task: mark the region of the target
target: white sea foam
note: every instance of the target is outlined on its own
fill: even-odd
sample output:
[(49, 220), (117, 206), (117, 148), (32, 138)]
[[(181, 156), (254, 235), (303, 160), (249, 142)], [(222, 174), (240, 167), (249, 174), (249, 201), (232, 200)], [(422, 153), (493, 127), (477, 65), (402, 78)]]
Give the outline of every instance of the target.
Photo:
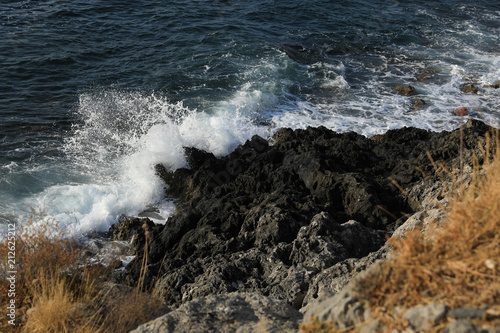
[(3, 169), (7, 171), (8, 172), (12, 172), (17, 166), (18, 168), (18, 164), (15, 162), (11, 161), (9, 164), (5, 165), (0, 165), (0, 169)]

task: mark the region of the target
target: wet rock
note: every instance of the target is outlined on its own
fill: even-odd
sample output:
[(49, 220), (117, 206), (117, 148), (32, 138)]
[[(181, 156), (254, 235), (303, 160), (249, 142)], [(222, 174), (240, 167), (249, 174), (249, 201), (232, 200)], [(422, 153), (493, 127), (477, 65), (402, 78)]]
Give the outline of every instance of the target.
[(240, 293), (236, 292), (223, 295), (213, 295), (196, 299), (186, 303), (174, 310), (152, 321), (142, 325), (131, 332), (135, 333), (160, 332), (168, 333), (197, 332), (296, 332), (303, 315), (284, 302), (258, 294)]
[(138, 217), (141, 218), (149, 218), (155, 220), (164, 221), (165, 219), (160, 213), (159, 209), (155, 207), (148, 207), (148, 208), (138, 214)]
[(397, 92), (405, 96), (414, 96), (416, 93), (416, 91), (414, 87), (412, 86), (398, 86), (395, 88)]
[(307, 65), (319, 62), (323, 60), (324, 58), (321, 51), (316, 49), (306, 48), (300, 45), (285, 44), (280, 47), (280, 50), (286, 54), (289, 58), (298, 63)]
[(426, 68), (422, 70), (416, 75), (416, 79), (421, 82), (424, 82), (432, 78), (437, 72), (437, 70), (430, 68)]
[(464, 85), (460, 87), (460, 89), (463, 93), (470, 94), (477, 94), (479, 90), (480, 89), (471, 84), (469, 85)]
[(148, 224), (148, 227), (152, 228), (156, 225), (152, 221), (147, 218), (136, 218), (132, 217), (120, 216), (118, 224), (113, 224), (109, 229), (108, 234), (112, 240), (123, 241), (131, 241), (133, 236), (138, 232), (140, 232), (144, 224)]
[(187, 163), (191, 169), (196, 169), (198, 168), (208, 161), (213, 160), (215, 160), (215, 156), (211, 153), (206, 152), (202, 150), (192, 147), (185, 147), (184, 150)]
[(415, 101), (412, 106), (412, 109), (416, 110), (421, 108), (426, 104), (424, 100), (422, 99), (419, 99), (415, 100)]
[(108, 233), (108, 237), (115, 241), (124, 241), (130, 244), (129, 254), (136, 254), (138, 250), (143, 248), (145, 243), (145, 235), (143, 226), (147, 225), (150, 230), (157, 229), (155, 223), (147, 218), (141, 218), (121, 216), (119, 220), (118, 224), (113, 224), (109, 229)]

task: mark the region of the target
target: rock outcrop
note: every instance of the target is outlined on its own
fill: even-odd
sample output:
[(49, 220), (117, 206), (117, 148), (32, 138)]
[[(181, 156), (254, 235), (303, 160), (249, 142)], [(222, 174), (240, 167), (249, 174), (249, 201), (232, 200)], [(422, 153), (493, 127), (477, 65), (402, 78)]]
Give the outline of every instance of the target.
[[(460, 147), (460, 131), (435, 133), (413, 128), (392, 130), (383, 135), (367, 138), (354, 133), (339, 134), (320, 126), (303, 130), (279, 129), (269, 141), (256, 136), (234, 150), (230, 155), (220, 158), (194, 148), (184, 149), (189, 167), (172, 171), (162, 164), (156, 167), (157, 174), (167, 183), (168, 195), (179, 198), (176, 211), (163, 225), (151, 226), (147, 252), (138, 248), (136, 258), (122, 271), (115, 272), (113, 278), (115, 282), (136, 284), (140, 273), (143, 253), (148, 253), (144, 287), (152, 289), (168, 305), (179, 309), (163, 319), (173, 327), (190, 317), (185, 310), (201, 302), (232, 302), (231, 298), (244, 299), (242, 307), (247, 310), (253, 307), (249, 298), (266, 297), (303, 310), (324, 292), (341, 290), (353, 276), (388, 254), (385, 240), (413, 214), (412, 225), (426, 223), (424, 215), (416, 213), (424, 209), (435, 210), (436, 200), (442, 199), (443, 189), (437, 176), (431, 176), (435, 167), (431, 161), (442, 161), (458, 168)], [(472, 159), (473, 149), (490, 129), (480, 121), (469, 121), (464, 127), (465, 162)], [(136, 245), (144, 247), (144, 233), (137, 233)]]

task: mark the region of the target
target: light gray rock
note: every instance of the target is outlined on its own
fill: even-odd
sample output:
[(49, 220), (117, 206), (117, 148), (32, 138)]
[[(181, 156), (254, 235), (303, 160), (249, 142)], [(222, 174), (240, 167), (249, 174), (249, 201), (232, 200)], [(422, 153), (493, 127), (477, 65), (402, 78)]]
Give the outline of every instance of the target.
[(482, 317), (486, 311), (472, 307), (459, 307), (461, 308), (456, 308), (450, 311), (448, 315), (450, 317), (457, 319), (478, 318)]
[(445, 305), (441, 304), (430, 304), (430, 305), (414, 307), (406, 311), (404, 317), (416, 331), (424, 331), (430, 328), (436, 324), (440, 320), (444, 318), (447, 310)]
[(307, 322), (314, 316), (318, 316), (320, 322), (332, 320), (334, 325), (341, 329), (364, 322), (364, 315), (365, 309), (363, 303), (359, 302), (357, 298), (353, 296), (350, 288), (346, 287), (340, 292), (331, 297), (327, 297), (316, 302), (309, 307), (304, 316), (304, 321)]
[(228, 332), (242, 333), (259, 332), (297, 332), (303, 315), (284, 302), (255, 293), (242, 293), (236, 292), (222, 295), (213, 295), (199, 298), (183, 304), (175, 310), (168, 313), (154, 320), (140, 326), (130, 333), (158, 333)]
[(443, 331), (443, 333), (477, 333), (478, 331), (475, 325), (469, 321), (465, 320), (457, 320), (459, 321), (454, 321), (447, 325)]

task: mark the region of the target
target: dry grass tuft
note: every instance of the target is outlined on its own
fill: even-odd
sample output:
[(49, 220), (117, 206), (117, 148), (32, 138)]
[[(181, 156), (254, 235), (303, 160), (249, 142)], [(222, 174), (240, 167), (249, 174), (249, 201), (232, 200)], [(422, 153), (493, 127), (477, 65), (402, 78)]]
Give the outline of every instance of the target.
[(107, 304), (102, 307), (102, 312), (108, 314), (101, 319), (100, 328), (96, 332), (103, 333), (108, 332), (127, 333), (134, 329), (138, 323), (144, 323), (153, 319), (161, 314), (162, 304), (158, 299), (153, 298), (150, 294), (139, 292), (136, 288), (127, 292), (122, 292), (119, 296), (107, 297)]
[(42, 333), (49, 332), (69, 332), (78, 330), (80, 332), (91, 332), (91, 318), (86, 318), (91, 311), (86, 306), (89, 302), (90, 294), (86, 294), (86, 297), (77, 297), (68, 287), (67, 281), (62, 278), (55, 278), (52, 280), (46, 280), (41, 282), (34, 293), (33, 307), (29, 310), (28, 319), (24, 327), (24, 332), (38, 332)]
[[(16, 327), (2, 321), (1, 331), (19, 331), (23, 324), (22, 320), (26, 315), (26, 311), (33, 306), (35, 298), (40, 286), (46, 293), (47, 284), (40, 285), (40, 281), (51, 281), (56, 284), (64, 280), (66, 276), (75, 275), (79, 268), (80, 251), (75, 242), (68, 237), (66, 233), (62, 232), (57, 222), (46, 217), (43, 212), (37, 212), (33, 211), (26, 225), (19, 225), (15, 232), (15, 247), (16, 293), (15, 297), (16, 305)], [(12, 271), (7, 264), (13, 262), (7, 260), (9, 252), (13, 252), (9, 248), (13, 244), (8, 242), (8, 238), (4, 238), (0, 243), (0, 257), (3, 263), (0, 267), (0, 276), (6, 276), (8, 271)], [(9, 282), (2, 278), (0, 282), (0, 295), (6, 295), (9, 288)], [(2, 297), (0, 301), (0, 305), (3, 309), (9, 299)]]

